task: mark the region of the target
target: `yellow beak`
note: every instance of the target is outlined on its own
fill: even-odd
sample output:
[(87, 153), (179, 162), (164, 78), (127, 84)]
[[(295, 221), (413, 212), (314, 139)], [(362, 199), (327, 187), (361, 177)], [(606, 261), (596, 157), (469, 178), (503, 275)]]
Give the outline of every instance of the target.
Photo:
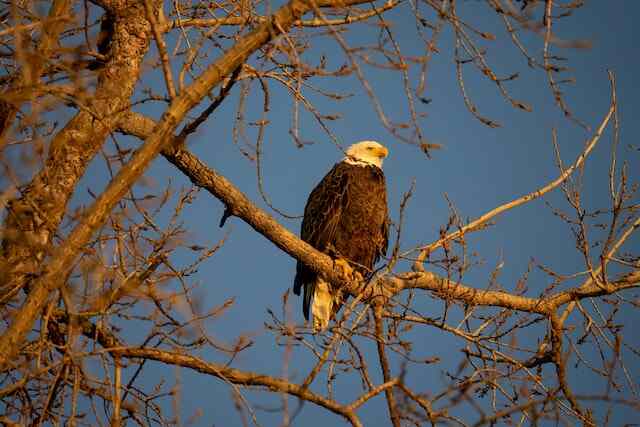
[(376, 149), (376, 153), (378, 157), (383, 159), (387, 157), (388, 155), (388, 149), (385, 147), (380, 147)]

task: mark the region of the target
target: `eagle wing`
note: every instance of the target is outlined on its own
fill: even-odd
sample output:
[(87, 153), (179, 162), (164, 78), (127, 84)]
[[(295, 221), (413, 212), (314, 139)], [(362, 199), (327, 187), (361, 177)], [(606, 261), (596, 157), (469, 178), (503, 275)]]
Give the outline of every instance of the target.
[(381, 171), (381, 178), (383, 199), (384, 219), (381, 231), (381, 244), (378, 249), (374, 262), (374, 264), (378, 262), (379, 259), (387, 255), (388, 250), (389, 236), (389, 231), (391, 220), (389, 216), (387, 200), (386, 188), (386, 184), (384, 175)]
[[(346, 183), (347, 177), (343, 169), (344, 165), (338, 163), (324, 177), (311, 193), (306, 203), (301, 229), (301, 239), (321, 251), (325, 252), (330, 249), (335, 238), (335, 233), (347, 200), (346, 193), (347, 187)], [(294, 294), (299, 295), (304, 284), (303, 311), (305, 318), (309, 319), (309, 309), (314, 290), (316, 274), (302, 263), (298, 261), (296, 269), (296, 276), (294, 280)]]
[[(382, 243), (378, 251), (374, 264), (377, 263), (380, 258), (387, 255), (388, 249), (388, 239), (390, 224), (390, 219), (388, 215), (388, 210), (385, 213), (385, 220), (382, 226), (381, 235), (382, 239)], [(386, 200), (385, 205), (386, 207)]]

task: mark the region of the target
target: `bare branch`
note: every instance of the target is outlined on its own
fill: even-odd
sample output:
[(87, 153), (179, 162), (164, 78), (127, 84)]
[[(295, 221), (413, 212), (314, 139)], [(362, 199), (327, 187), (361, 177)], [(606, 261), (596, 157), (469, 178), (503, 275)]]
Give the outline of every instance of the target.
[[(343, 406), (310, 391), (306, 387), (302, 387), (292, 383), (288, 380), (250, 372), (246, 372), (223, 365), (205, 361), (193, 356), (150, 348), (126, 348), (111, 351), (121, 357), (132, 358), (141, 358), (160, 362), (176, 366), (186, 367), (202, 373), (222, 379), (223, 381), (244, 386), (264, 387), (273, 392), (283, 392), (316, 404), (342, 416), (354, 426), (362, 425), (353, 411), (358, 405)], [(383, 384), (380, 389), (388, 389), (389, 385)], [(361, 399), (367, 400), (371, 396), (365, 395)]]
[(460, 238), (466, 233), (476, 230), (482, 227), (491, 219), (504, 212), (531, 201), (540, 197), (550, 191), (556, 188), (564, 182), (572, 175), (574, 171), (580, 168), (599, 140), (614, 112), (616, 107), (613, 102), (597, 130), (589, 141), (585, 144), (585, 148), (572, 165), (564, 170), (559, 177), (542, 187), (517, 199), (504, 204), (490, 211), (471, 222), (460, 229), (431, 244), (421, 248), (421, 252), (414, 264), (414, 268), (417, 272), (424, 270), (422, 264), (428, 255), (446, 242)]

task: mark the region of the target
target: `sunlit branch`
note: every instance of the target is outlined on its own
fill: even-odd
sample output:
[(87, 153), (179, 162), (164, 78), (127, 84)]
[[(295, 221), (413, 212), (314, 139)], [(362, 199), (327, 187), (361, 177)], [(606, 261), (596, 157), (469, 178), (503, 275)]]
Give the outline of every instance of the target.
[[(391, 374), (388, 357), (387, 357), (385, 349), (386, 345), (384, 326), (382, 315), (383, 308), (379, 305), (373, 306), (374, 315), (375, 331), (376, 345), (378, 352), (378, 357), (383, 376), (384, 381), (387, 382), (391, 381)], [(398, 412), (396, 400), (392, 389), (388, 388), (385, 391), (385, 395), (390, 418), (394, 427), (400, 427), (400, 418)]]
[[(106, 220), (113, 207), (129, 189), (145, 170), (147, 166), (166, 144), (176, 127), (188, 112), (206, 96), (210, 90), (228, 76), (254, 52), (278, 34), (278, 28), (286, 31), (292, 26), (293, 22), (309, 10), (310, 6), (301, 0), (292, 0), (277, 11), (270, 20), (258, 26), (255, 30), (238, 40), (234, 47), (209, 66), (206, 71), (179, 96), (175, 98), (152, 133), (127, 164), (123, 166), (107, 188), (87, 211), (83, 220), (73, 230), (63, 244), (54, 250), (54, 255), (48, 263), (46, 273), (36, 280), (21, 310), (21, 316), (15, 318), (0, 339), (0, 366), (6, 364), (11, 356), (18, 350), (25, 336), (31, 328), (40, 311), (46, 303), (52, 290), (62, 285), (61, 279), (68, 272), (82, 247), (88, 242), (92, 235)], [(15, 288), (16, 284), (9, 281), (8, 288)], [(336, 5), (332, 1), (323, 5)]]
[[(163, 73), (169, 99), (172, 100), (176, 97), (176, 91), (173, 78), (166, 45), (160, 30), (162, 22), (158, 22), (154, 8), (150, 2), (150, 0), (143, 0), (145, 8), (147, 20), (150, 22), (153, 34), (161, 61)], [(159, 12), (158, 17), (163, 18), (164, 16), (162, 12), (162, 6), (158, 8)]]
[(473, 231), (483, 227), (491, 219), (507, 211), (536, 199), (556, 188), (564, 182), (572, 175), (575, 170), (579, 169), (600, 139), (615, 110), (616, 106), (612, 103), (607, 113), (596, 131), (590, 140), (586, 143), (585, 148), (573, 164), (562, 172), (559, 177), (542, 187), (517, 199), (504, 204), (486, 213), (460, 229), (429, 245), (422, 247), (413, 268), (418, 271), (422, 271), (424, 268), (422, 264), (428, 255), (446, 242), (462, 237), (465, 233)]
[[(402, 0), (390, 0), (380, 7), (374, 7), (366, 12), (350, 13), (343, 18), (336, 18), (332, 19), (322, 18), (318, 18), (302, 20), (296, 20), (293, 26), (300, 27), (315, 27), (336, 26), (345, 25), (365, 20), (394, 8), (402, 2)], [(261, 16), (252, 16), (248, 18), (240, 16), (230, 16), (222, 18), (205, 18), (183, 19), (170, 22), (161, 29), (165, 32), (178, 28), (189, 27), (206, 28), (222, 26), (236, 26), (251, 23), (259, 23), (267, 21), (269, 17)], [(367, 3), (367, 1), (360, 1), (357, 3)], [(325, 7), (327, 2), (322, 2)]]
[[(121, 357), (153, 360), (171, 365), (189, 368), (199, 372), (219, 378), (226, 382), (249, 387), (263, 387), (274, 392), (283, 392), (316, 404), (342, 416), (354, 426), (362, 426), (358, 418), (353, 411), (362, 403), (372, 397), (371, 393), (367, 393), (350, 405), (345, 406), (312, 392), (308, 389), (292, 383), (289, 380), (240, 370), (223, 365), (205, 361), (199, 358), (185, 354), (149, 348), (126, 348), (112, 351)], [(394, 385), (395, 381), (376, 387), (376, 394)]]
[[(346, 291), (367, 301), (377, 298), (387, 299), (405, 289), (420, 289), (433, 291), (438, 295), (460, 301), (472, 305), (498, 306), (531, 312), (546, 313), (549, 307), (539, 299), (525, 297), (499, 291), (479, 290), (447, 279), (431, 272), (411, 273), (384, 276), (373, 283), (352, 283), (345, 277), (329, 256), (316, 250), (277, 222), (268, 214), (256, 206), (238, 189), (224, 177), (203, 163), (194, 155), (182, 147), (171, 147), (163, 151), (163, 156), (189, 177), (194, 184), (207, 190), (224, 204), (230, 215), (240, 218), (281, 249), (293, 257), (302, 261), (315, 271), (322, 274), (333, 283), (344, 286)], [(121, 131), (142, 137), (153, 128), (153, 121), (136, 113), (130, 113), (121, 123)]]

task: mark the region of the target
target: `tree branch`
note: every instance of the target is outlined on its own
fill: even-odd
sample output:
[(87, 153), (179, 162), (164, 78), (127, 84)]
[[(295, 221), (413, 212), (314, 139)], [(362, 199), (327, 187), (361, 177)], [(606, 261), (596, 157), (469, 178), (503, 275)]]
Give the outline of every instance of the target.
[[(245, 386), (264, 387), (274, 392), (285, 393), (316, 404), (342, 416), (354, 426), (363, 426), (353, 410), (357, 405), (353, 404), (346, 406), (341, 405), (332, 400), (323, 397), (312, 392), (306, 388), (292, 383), (285, 379), (243, 371), (220, 364), (205, 361), (196, 357), (179, 353), (149, 348), (125, 348), (110, 351), (120, 357), (148, 359), (153, 360), (175, 366), (180, 366), (192, 369), (201, 373), (219, 378), (226, 382)], [(379, 392), (383, 389), (388, 389), (391, 384), (386, 383), (375, 389)], [(368, 398), (371, 393), (367, 393), (363, 398)]]
[[(62, 285), (62, 279), (71, 268), (77, 255), (93, 234), (106, 220), (113, 207), (141, 175), (149, 164), (172, 137), (175, 129), (189, 111), (203, 99), (208, 93), (247, 59), (255, 51), (283, 31), (287, 31), (311, 6), (303, 0), (291, 0), (275, 12), (272, 18), (238, 40), (234, 46), (213, 63), (179, 96), (175, 98), (143, 145), (136, 152), (128, 163), (122, 167), (106, 189), (86, 212), (84, 218), (72, 231), (66, 241), (54, 250), (54, 254), (46, 266), (46, 272), (35, 281), (33, 287), (19, 313), (0, 339), (0, 366), (5, 365), (20, 347), (24, 337), (29, 331), (52, 291)], [(8, 289), (14, 289), (18, 284), (13, 276)], [(341, 6), (346, 5), (331, 2), (326, 5)]]
[(538, 198), (550, 191), (556, 188), (570, 177), (572, 173), (580, 167), (597, 143), (605, 129), (616, 108), (615, 99), (615, 93), (612, 93), (612, 101), (609, 109), (595, 133), (585, 146), (584, 150), (577, 158), (573, 165), (568, 168), (556, 179), (544, 186), (517, 199), (511, 201), (495, 208), (458, 230), (453, 232), (433, 243), (422, 248), (421, 251), (414, 264), (414, 270), (419, 271), (424, 271), (422, 263), (431, 252), (440, 247), (446, 242), (460, 238), (466, 233), (482, 228), (489, 220), (509, 210)]
[[(347, 25), (356, 22), (362, 21), (385, 12), (395, 7), (400, 4), (401, 0), (390, 0), (380, 7), (375, 7), (370, 10), (355, 14), (348, 13), (344, 18), (329, 19), (321, 18), (317, 18), (306, 20), (296, 20), (293, 26), (300, 27), (318, 27)], [(265, 22), (269, 17), (261, 16), (252, 16), (248, 19), (241, 16), (229, 16), (222, 18), (204, 18), (200, 19), (196, 18), (192, 19), (175, 20), (168, 23), (161, 29), (165, 32), (178, 28), (194, 27), (205, 28), (223, 26), (234, 26), (246, 24), (248, 22)], [(352, 1), (352, 5), (359, 3), (367, 3), (367, 1)]]
[[(448, 279), (431, 272), (413, 273), (406, 273), (381, 277), (370, 283), (360, 282), (350, 282), (335, 265), (332, 258), (312, 247), (280, 224), (275, 219), (252, 203), (242, 192), (223, 176), (207, 166), (194, 155), (181, 146), (172, 145), (161, 152), (163, 156), (185, 174), (196, 185), (207, 190), (224, 204), (230, 214), (241, 219), (289, 255), (303, 262), (312, 269), (354, 296), (359, 295), (364, 302), (377, 298), (388, 299), (405, 289), (421, 289), (435, 292), (445, 298), (450, 298), (472, 305), (497, 306), (524, 311), (546, 314), (550, 307), (540, 299), (525, 297), (498, 291), (479, 290)], [(154, 121), (137, 113), (128, 113), (121, 122), (120, 131), (143, 138), (153, 130)]]
[[(387, 382), (391, 381), (391, 375), (389, 363), (385, 351), (384, 325), (382, 315), (382, 307), (376, 304), (373, 308), (374, 315), (376, 344), (378, 352), (378, 356), (383, 376), (384, 381)], [(392, 388), (388, 388), (384, 390), (391, 421), (394, 427), (400, 427), (400, 419), (394, 394)]]
[(142, 61), (149, 45), (148, 40), (142, 37), (148, 30), (148, 23), (138, 12), (136, 4), (132, 6), (121, 6), (118, 11), (120, 21), (115, 25), (113, 54), (98, 78), (98, 85), (90, 100), (51, 140), (46, 164), (22, 191), (22, 196), (9, 202), (4, 224), (0, 262), (0, 306), (24, 285), (27, 274), (36, 274), (41, 266), (41, 262), (50, 248), (52, 238), (62, 220), (68, 203), (78, 182), (89, 164), (119, 120), (119, 115), (128, 108), (135, 85), (140, 75)]

